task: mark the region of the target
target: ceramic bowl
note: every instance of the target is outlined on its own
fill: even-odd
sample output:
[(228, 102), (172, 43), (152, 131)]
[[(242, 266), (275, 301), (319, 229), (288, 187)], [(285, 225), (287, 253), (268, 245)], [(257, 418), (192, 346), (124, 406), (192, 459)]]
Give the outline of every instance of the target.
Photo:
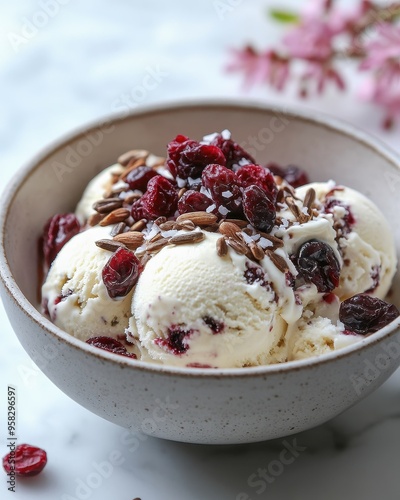
[[(1, 233), (0, 264), (2, 297), (13, 328), (22, 345), (41, 370), (63, 391), (77, 402), (101, 417), (134, 431), (183, 442), (221, 444), (259, 441), (291, 434), (320, 424), (342, 412), (382, 384), (400, 363), (400, 331), (399, 320), (354, 345), (328, 355), (279, 365), (237, 369), (204, 369), (157, 366), (129, 359), (97, 349), (75, 339), (55, 326), (39, 312), (37, 294), (37, 241), (46, 220), (51, 214), (73, 210), (88, 181), (103, 168), (113, 163), (120, 153), (132, 148), (144, 148), (162, 156), (169, 141), (179, 132), (197, 139), (208, 133), (228, 128), (235, 139), (256, 156), (258, 162), (276, 161), (283, 164), (295, 163), (306, 167), (312, 181), (333, 179), (360, 191), (376, 202), (392, 224), (396, 245), (400, 247), (400, 199), (394, 194), (400, 178), (400, 159), (380, 143), (349, 126), (326, 117), (278, 109), (258, 104), (235, 102), (186, 103), (146, 108), (93, 125), (67, 136), (44, 151), (16, 174), (1, 200)], [(397, 274), (390, 299), (399, 306), (400, 301), (399, 278)]]

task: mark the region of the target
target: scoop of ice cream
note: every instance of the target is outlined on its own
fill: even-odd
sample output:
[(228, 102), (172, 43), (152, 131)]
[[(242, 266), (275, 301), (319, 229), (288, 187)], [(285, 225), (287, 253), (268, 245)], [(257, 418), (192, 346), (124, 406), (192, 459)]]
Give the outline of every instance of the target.
[(316, 192), (316, 197), (327, 217), (331, 217), (333, 226), (337, 233), (337, 238), (343, 259), (339, 287), (334, 291), (342, 301), (358, 293), (367, 292), (383, 299), (389, 290), (396, 268), (397, 261), (394, 242), (390, 227), (384, 216), (374, 203), (357, 191), (348, 187), (336, 186), (332, 181), (324, 183), (314, 183), (303, 186), (296, 190), (296, 196), (303, 199), (307, 191), (311, 186)]
[(287, 360), (284, 340), (287, 324), (282, 315), (300, 316), (301, 310), (296, 304), (292, 288), (286, 284), (286, 274), (277, 269), (266, 256), (262, 266), (230, 250), (225, 257), (217, 256), (216, 241), (222, 235), (206, 232), (205, 240), (196, 244), (165, 247), (147, 263), (134, 292), (129, 335), (138, 340), (145, 356), (162, 363), (178, 366), (237, 367), (274, 363)]
[(116, 338), (120, 335), (124, 336), (130, 315), (132, 292), (119, 301), (111, 299), (102, 280), (102, 270), (112, 253), (95, 246), (97, 240), (110, 238), (110, 231), (113, 226), (103, 227), (97, 226), (74, 236), (61, 250), (52, 264), (42, 289), (43, 303), (47, 308), (53, 322), (68, 333), (84, 341), (93, 336), (106, 336)]

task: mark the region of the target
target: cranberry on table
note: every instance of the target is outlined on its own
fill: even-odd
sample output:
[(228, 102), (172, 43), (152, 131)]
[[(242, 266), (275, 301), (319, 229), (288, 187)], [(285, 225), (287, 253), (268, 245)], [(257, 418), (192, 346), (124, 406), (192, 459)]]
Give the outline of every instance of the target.
[(98, 336), (90, 338), (85, 342), (88, 344), (98, 348), (124, 356), (129, 357), (135, 359), (138, 357), (133, 353), (129, 353), (126, 348), (122, 343), (115, 339), (110, 337), (104, 336)]
[(121, 247), (111, 256), (103, 269), (102, 274), (103, 282), (107, 290), (109, 296), (113, 299), (126, 296), (136, 284), (143, 269), (142, 265), (133, 252), (125, 248)]
[(157, 172), (153, 168), (146, 166), (140, 166), (129, 172), (125, 180), (125, 181), (129, 186), (131, 190), (139, 190), (143, 192), (146, 191), (149, 180), (157, 175)]
[(376, 297), (364, 293), (360, 293), (344, 301), (340, 304), (339, 318), (347, 330), (362, 335), (375, 332), (389, 324), (398, 317), (400, 313), (396, 307)]
[(188, 139), (186, 136), (178, 135), (175, 139), (169, 143), (167, 148), (168, 154), (166, 165), (174, 177), (178, 177), (182, 179), (186, 179), (190, 178), (195, 179), (200, 177), (205, 167), (209, 164), (217, 163), (225, 166), (226, 160), (224, 154), (217, 146), (202, 144), (196, 141)]
[(80, 224), (74, 213), (67, 213), (65, 214), (58, 214), (49, 219), (44, 229), (43, 240), (43, 246), (44, 260), (47, 267), (49, 267), (65, 244), (74, 236), (80, 232), (81, 228)]
[(240, 168), (236, 173), (243, 189), (252, 185), (256, 185), (262, 189), (267, 195), (271, 200), (275, 202), (278, 190), (277, 186), (275, 182), (274, 177), (270, 170), (268, 168), (253, 164), (251, 165), (246, 165)]
[[(202, 174), (202, 182), (204, 187), (208, 189), (215, 204), (219, 207), (224, 207), (229, 212), (236, 214), (240, 213), (242, 209), (242, 194), (239, 180), (237, 176), (234, 172), (223, 166), (218, 164), (209, 164), (204, 170)], [(220, 212), (223, 216), (228, 214)]]
[(302, 245), (297, 253), (296, 264), (297, 269), (306, 282), (314, 284), (319, 292), (325, 293), (330, 292), (339, 285), (340, 271), (340, 265), (331, 247), (327, 244), (318, 240), (309, 240)]
[[(230, 139), (224, 139), (222, 134), (218, 134), (211, 142), (211, 144), (220, 148), (224, 155), (226, 160), (226, 168), (237, 170), (241, 161), (245, 160), (249, 163), (254, 164), (256, 160), (237, 143)], [(218, 163), (217, 161), (212, 163)]]
[(173, 215), (177, 209), (178, 199), (178, 195), (176, 187), (167, 179), (160, 175), (156, 175), (155, 177), (151, 178), (147, 185), (147, 189), (140, 200), (143, 211), (147, 218), (154, 219), (160, 216), (168, 217)]
[(243, 211), (248, 221), (257, 229), (269, 233), (272, 229), (274, 225), (276, 217), (276, 212), (275, 205), (261, 188), (256, 185), (251, 185), (245, 189), (243, 193)]
[(16, 447), (15, 452), (11, 452), (4, 457), (3, 458), (3, 467), (7, 474), (14, 472), (18, 476), (33, 476), (39, 474), (44, 468), (47, 462), (47, 454), (43, 449), (26, 444), (21, 444)]
[(281, 177), (292, 186), (296, 188), (309, 183), (309, 179), (307, 173), (301, 168), (297, 166), (293, 165), (289, 165), (286, 167), (281, 166), (275, 163), (270, 163), (266, 166), (273, 174)]

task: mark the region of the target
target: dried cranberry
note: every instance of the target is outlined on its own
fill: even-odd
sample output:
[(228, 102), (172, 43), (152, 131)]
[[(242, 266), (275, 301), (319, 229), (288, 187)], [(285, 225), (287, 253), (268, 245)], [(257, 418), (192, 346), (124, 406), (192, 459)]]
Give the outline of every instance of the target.
[(230, 139), (224, 139), (222, 135), (218, 134), (211, 142), (211, 144), (218, 147), (223, 153), (226, 159), (226, 167), (234, 170), (238, 168), (243, 162), (243, 160), (249, 163), (254, 164), (256, 160), (237, 143)]
[(201, 144), (182, 135), (178, 135), (175, 139), (168, 144), (168, 155), (166, 164), (171, 173), (174, 177), (178, 177), (182, 179), (186, 179), (190, 178), (195, 179), (200, 177), (205, 167), (209, 164), (216, 163), (225, 165), (226, 161), (223, 152), (216, 146)]
[(151, 219), (155, 219), (160, 216), (168, 217), (174, 214), (177, 208), (178, 196), (175, 186), (166, 178), (160, 175), (155, 175), (148, 183), (146, 191), (140, 200), (142, 205), (144, 214)]
[(105, 336), (95, 336), (97, 337), (92, 337), (86, 340), (86, 343), (95, 347), (124, 356), (129, 357), (135, 359), (138, 357), (133, 353), (129, 353), (124, 345), (119, 341), (113, 338)]
[(296, 188), (309, 183), (309, 179), (307, 173), (302, 169), (294, 165), (288, 165), (287, 167), (283, 167), (275, 163), (270, 163), (266, 166), (273, 174), (281, 177), (287, 182), (295, 188)]
[(361, 293), (343, 301), (340, 306), (339, 315), (339, 319), (344, 325), (346, 329), (361, 335), (375, 332), (389, 324), (398, 317), (400, 313), (396, 307), (376, 297), (371, 296), (365, 293)]
[(331, 247), (327, 244), (318, 240), (309, 240), (302, 245), (298, 252), (296, 260), (296, 266), (299, 272), (306, 282), (314, 284), (317, 288), (318, 292), (326, 293), (331, 291), (339, 285), (340, 271), (340, 265)]
[(150, 179), (157, 175), (157, 172), (153, 168), (146, 166), (140, 166), (129, 172), (125, 180), (125, 181), (129, 186), (131, 190), (139, 190), (145, 192), (147, 188), (147, 185)]
[(191, 190), (187, 190), (182, 196), (179, 200), (178, 205), (178, 210), (180, 214), (198, 211), (205, 211), (209, 206), (213, 204), (213, 201), (204, 194), (197, 191)]
[(147, 214), (144, 213), (142, 202), (141, 198), (133, 202), (131, 209), (131, 214), (134, 220), (138, 221), (142, 219), (147, 219)]
[(204, 316), (203, 319), (204, 323), (212, 330), (213, 334), (217, 334), (222, 332), (225, 326), (224, 323), (219, 321), (214, 318), (209, 316)]
[(278, 189), (276, 184), (274, 178), (273, 174), (267, 168), (257, 165), (252, 164), (241, 167), (237, 172), (237, 176), (243, 188), (248, 187), (252, 185), (256, 185), (259, 187), (267, 194), (271, 201), (275, 202)]
[(142, 265), (133, 252), (122, 247), (113, 253), (103, 269), (102, 274), (102, 278), (108, 294), (111, 298), (123, 297), (127, 295), (136, 284), (143, 269)]
[(372, 282), (372, 286), (368, 289), (364, 291), (367, 293), (373, 293), (379, 285), (380, 284), (380, 280), (381, 266), (377, 265), (372, 267), (370, 275)]
[(65, 214), (58, 214), (52, 217), (47, 223), (44, 229), (43, 240), (43, 250), (45, 265), (49, 267), (64, 245), (74, 236), (80, 232), (80, 224), (76, 216), (72, 213), (67, 213)]
[(265, 286), (269, 284), (268, 281), (267, 276), (265, 272), (261, 266), (248, 262), (246, 262), (246, 270), (244, 273), (244, 277), (246, 281), (249, 285), (256, 283), (260, 284), (261, 286)]
[(274, 225), (276, 217), (276, 211), (274, 203), (261, 188), (255, 185), (251, 185), (244, 190), (243, 195), (243, 211), (248, 221), (258, 230), (266, 232), (270, 232)]
[(352, 227), (356, 222), (353, 214), (350, 208), (347, 204), (340, 200), (333, 198), (327, 198), (324, 204), (324, 209), (325, 213), (334, 214), (334, 208), (337, 206), (341, 207), (345, 210), (345, 214), (341, 220), (342, 220), (341, 232), (341, 236), (346, 235), (352, 231)]
[(219, 164), (209, 164), (204, 170), (202, 176), (202, 182), (205, 188), (209, 189), (213, 201), (219, 209), (219, 213), (223, 216), (227, 215), (230, 211), (233, 214), (237, 214), (241, 213), (242, 207), (242, 195), (239, 180), (234, 172)]
[(168, 330), (168, 334), (167, 339), (161, 338), (155, 339), (155, 343), (176, 355), (180, 355), (185, 353), (189, 348), (189, 346), (187, 342), (187, 338), (193, 334), (193, 329), (186, 329), (178, 325), (172, 325)]
[(40, 473), (44, 468), (47, 462), (47, 453), (42, 449), (26, 444), (21, 444), (16, 447), (15, 452), (11, 452), (4, 457), (3, 458), (3, 467), (7, 474), (14, 472), (19, 476), (34, 476)]

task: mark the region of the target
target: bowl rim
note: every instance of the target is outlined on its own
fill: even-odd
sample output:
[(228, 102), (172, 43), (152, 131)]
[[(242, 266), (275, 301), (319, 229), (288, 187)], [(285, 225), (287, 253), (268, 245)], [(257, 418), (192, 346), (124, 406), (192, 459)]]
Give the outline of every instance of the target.
[(332, 352), (313, 357), (276, 364), (253, 367), (233, 368), (200, 368), (178, 367), (135, 360), (93, 347), (61, 330), (35, 308), (23, 294), (12, 275), (5, 251), (5, 229), (10, 206), (31, 172), (35, 171), (51, 155), (99, 128), (113, 125), (142, 116), (174, 112), (191, 108), (199, 111), (205, 108), (278, 113), (286, 118), (313, 124), (347, 137), (360, 143), (386, 159), (395, 169), (400, 170), (400, 156), (379, 139), (348, 123), (321, 112), (310, 111), (288, 106), (279, 106), (252, 100), (228, 99), (186, 99), (141, 106), (128, 112), (110, 114), (69, 131), (47, 145), (15, 173), (4, 190), (0, 202), (0, 279), (4, 290), (26, 316), (57, 341), (63, 342), (89, 356), (93, 356), (104, 362), (115, 363), (121, 367), (157, 374), (186, 377), (203, 378), (223, 378), (252, 377), (295, 372), (309, 368), (313, 368), (359, 353), (383, 340), (390, 340), (396, 333), (400, 324), (400, 317), (382, 329), (348, 346)]

